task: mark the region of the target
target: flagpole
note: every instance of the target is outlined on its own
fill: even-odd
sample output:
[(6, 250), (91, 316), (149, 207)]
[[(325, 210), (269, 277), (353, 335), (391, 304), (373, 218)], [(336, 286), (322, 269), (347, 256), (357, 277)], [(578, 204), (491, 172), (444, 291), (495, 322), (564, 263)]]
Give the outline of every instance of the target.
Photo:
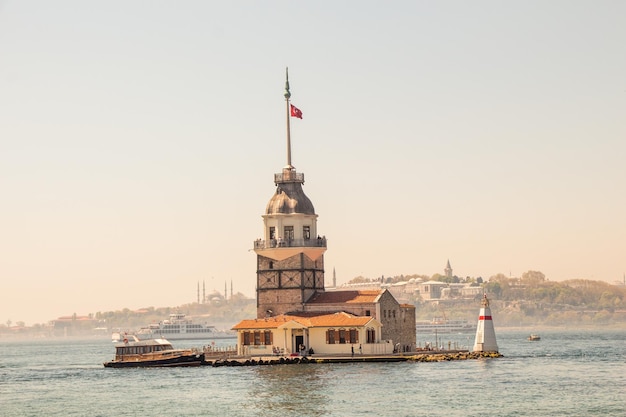
[(286, 168), (290, 169), (292, 168), (291, 161), (291, 154), (290, 131), (290, 104), (289, 100), (291, 95), (289, 88), (288, 73), (288, 67), (286, 67), (286, 78), (285, 91), (284, 95), (286, 102), (286, 108), (287, 130), (287, 164)]

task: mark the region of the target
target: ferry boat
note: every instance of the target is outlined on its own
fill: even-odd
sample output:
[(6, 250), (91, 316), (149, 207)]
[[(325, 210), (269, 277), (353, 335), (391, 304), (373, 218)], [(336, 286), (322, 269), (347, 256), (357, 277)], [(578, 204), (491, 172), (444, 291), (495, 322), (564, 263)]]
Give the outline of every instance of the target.
[(204, 362), (204, 353), (198, 352), (191, 349), (174, 349), (170, 342), (164, 339), (140, 340), (134, 336), (131, 341), (126, 337), (122, 343), (116, 344), (116, 351), (115, 360), (103, 363), (104, 367), (118, 368), (129, 367), (164, 367), (187, 366), (201, 366)]
[(535, 334), (531, 334), (528, 338), (529, 341), (540, 341), (541, 339), (541, 337), (539, 335)]
[(434, 333), (455, 333), (472, 332), (476, 331), (476, 324), (465, 320), (459, 320), (439, 318), (435, 317), (430, 321), (416, 321), (416, 329), (417, 333), (423, 333), (427, 332)]
[[(147, 327), (143, 327), (138, 331), (131, 334), (141, 340), (160, 338), (165, 338), (169, 340), (217, 339), (234, 339), (238, 336), (235, 332), (218, 330), (213, 326), (206, 324), (195, 323), (183, 313), (173, 313), (169, 315), (169, 319), (156, 323), (151, 324)], [(124, 338), (125, 333), (115, 331), (112, 335), (113, 342), (119, 341)]]

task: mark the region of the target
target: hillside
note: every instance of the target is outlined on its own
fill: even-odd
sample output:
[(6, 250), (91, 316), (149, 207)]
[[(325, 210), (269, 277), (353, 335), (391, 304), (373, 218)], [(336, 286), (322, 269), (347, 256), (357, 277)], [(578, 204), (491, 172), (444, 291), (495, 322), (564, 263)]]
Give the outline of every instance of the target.
[(548, 281), (540, 271), (528, 271), (518, 278), (510, 278), (500, 274), (491, 277), (485, 282), (480, 278), (470, 278), (448, 277), (438, 274), (432, 276), (416, 275), (405, 275), (374, 279), (358, 277), (350, 281), (348, 285), (372, 283), (388, 287), (397, 298), (405, 297), (402, 301), (416, 305), (416, 313), (418, 320), (428, 320), (434, 317), (475, 320), (481, 294), (465, 296), (459, 291), (452, 291), (445, 297), (427, 301), (417, 292), (398, 294), (396, 288), (409, 281), (434, 281), (468, 287), (478, 287), (486, 292), (491, 302), (491, 307), (496, 324), (503, 326), (516, 326), (609, 325), (619, 323), (626, 323), (626, 287), (613, 285), (600, 281), (585, 280), (577, 279), (560, 282)]

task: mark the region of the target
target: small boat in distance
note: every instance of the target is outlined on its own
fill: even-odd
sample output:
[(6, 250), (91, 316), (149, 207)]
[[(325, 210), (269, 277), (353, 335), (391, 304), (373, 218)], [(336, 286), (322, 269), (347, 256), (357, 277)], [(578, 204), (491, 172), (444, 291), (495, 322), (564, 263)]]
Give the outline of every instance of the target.
[(133, 340), (131, 341), (127, 338), (115, 346), (116, 350), (115, 360), (103, 363), (104, 367), (118, 368), (129, 367), (164, 367), (187, 366), (199, 366), (203, 364), (204, 360), (204, 354), (191, 349), (174, 349), (170, 342), (164, 339), (155, 339), (142, 341), (132, 336)]
[(540, 341), (541, 339), (541, 337), (539, 335), (535, 334), (531, 334), (528, 338), (529, 341)]

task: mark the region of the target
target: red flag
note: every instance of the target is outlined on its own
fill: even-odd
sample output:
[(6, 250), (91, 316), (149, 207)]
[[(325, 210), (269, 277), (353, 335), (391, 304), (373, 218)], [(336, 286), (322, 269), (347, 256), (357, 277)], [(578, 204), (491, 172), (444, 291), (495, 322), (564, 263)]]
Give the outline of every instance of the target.
[(292, 117), (296, 117), (300, 119), (302, 119), (303, 118), (302, 111), (290, 104), (290, 108), (291, 114)]

